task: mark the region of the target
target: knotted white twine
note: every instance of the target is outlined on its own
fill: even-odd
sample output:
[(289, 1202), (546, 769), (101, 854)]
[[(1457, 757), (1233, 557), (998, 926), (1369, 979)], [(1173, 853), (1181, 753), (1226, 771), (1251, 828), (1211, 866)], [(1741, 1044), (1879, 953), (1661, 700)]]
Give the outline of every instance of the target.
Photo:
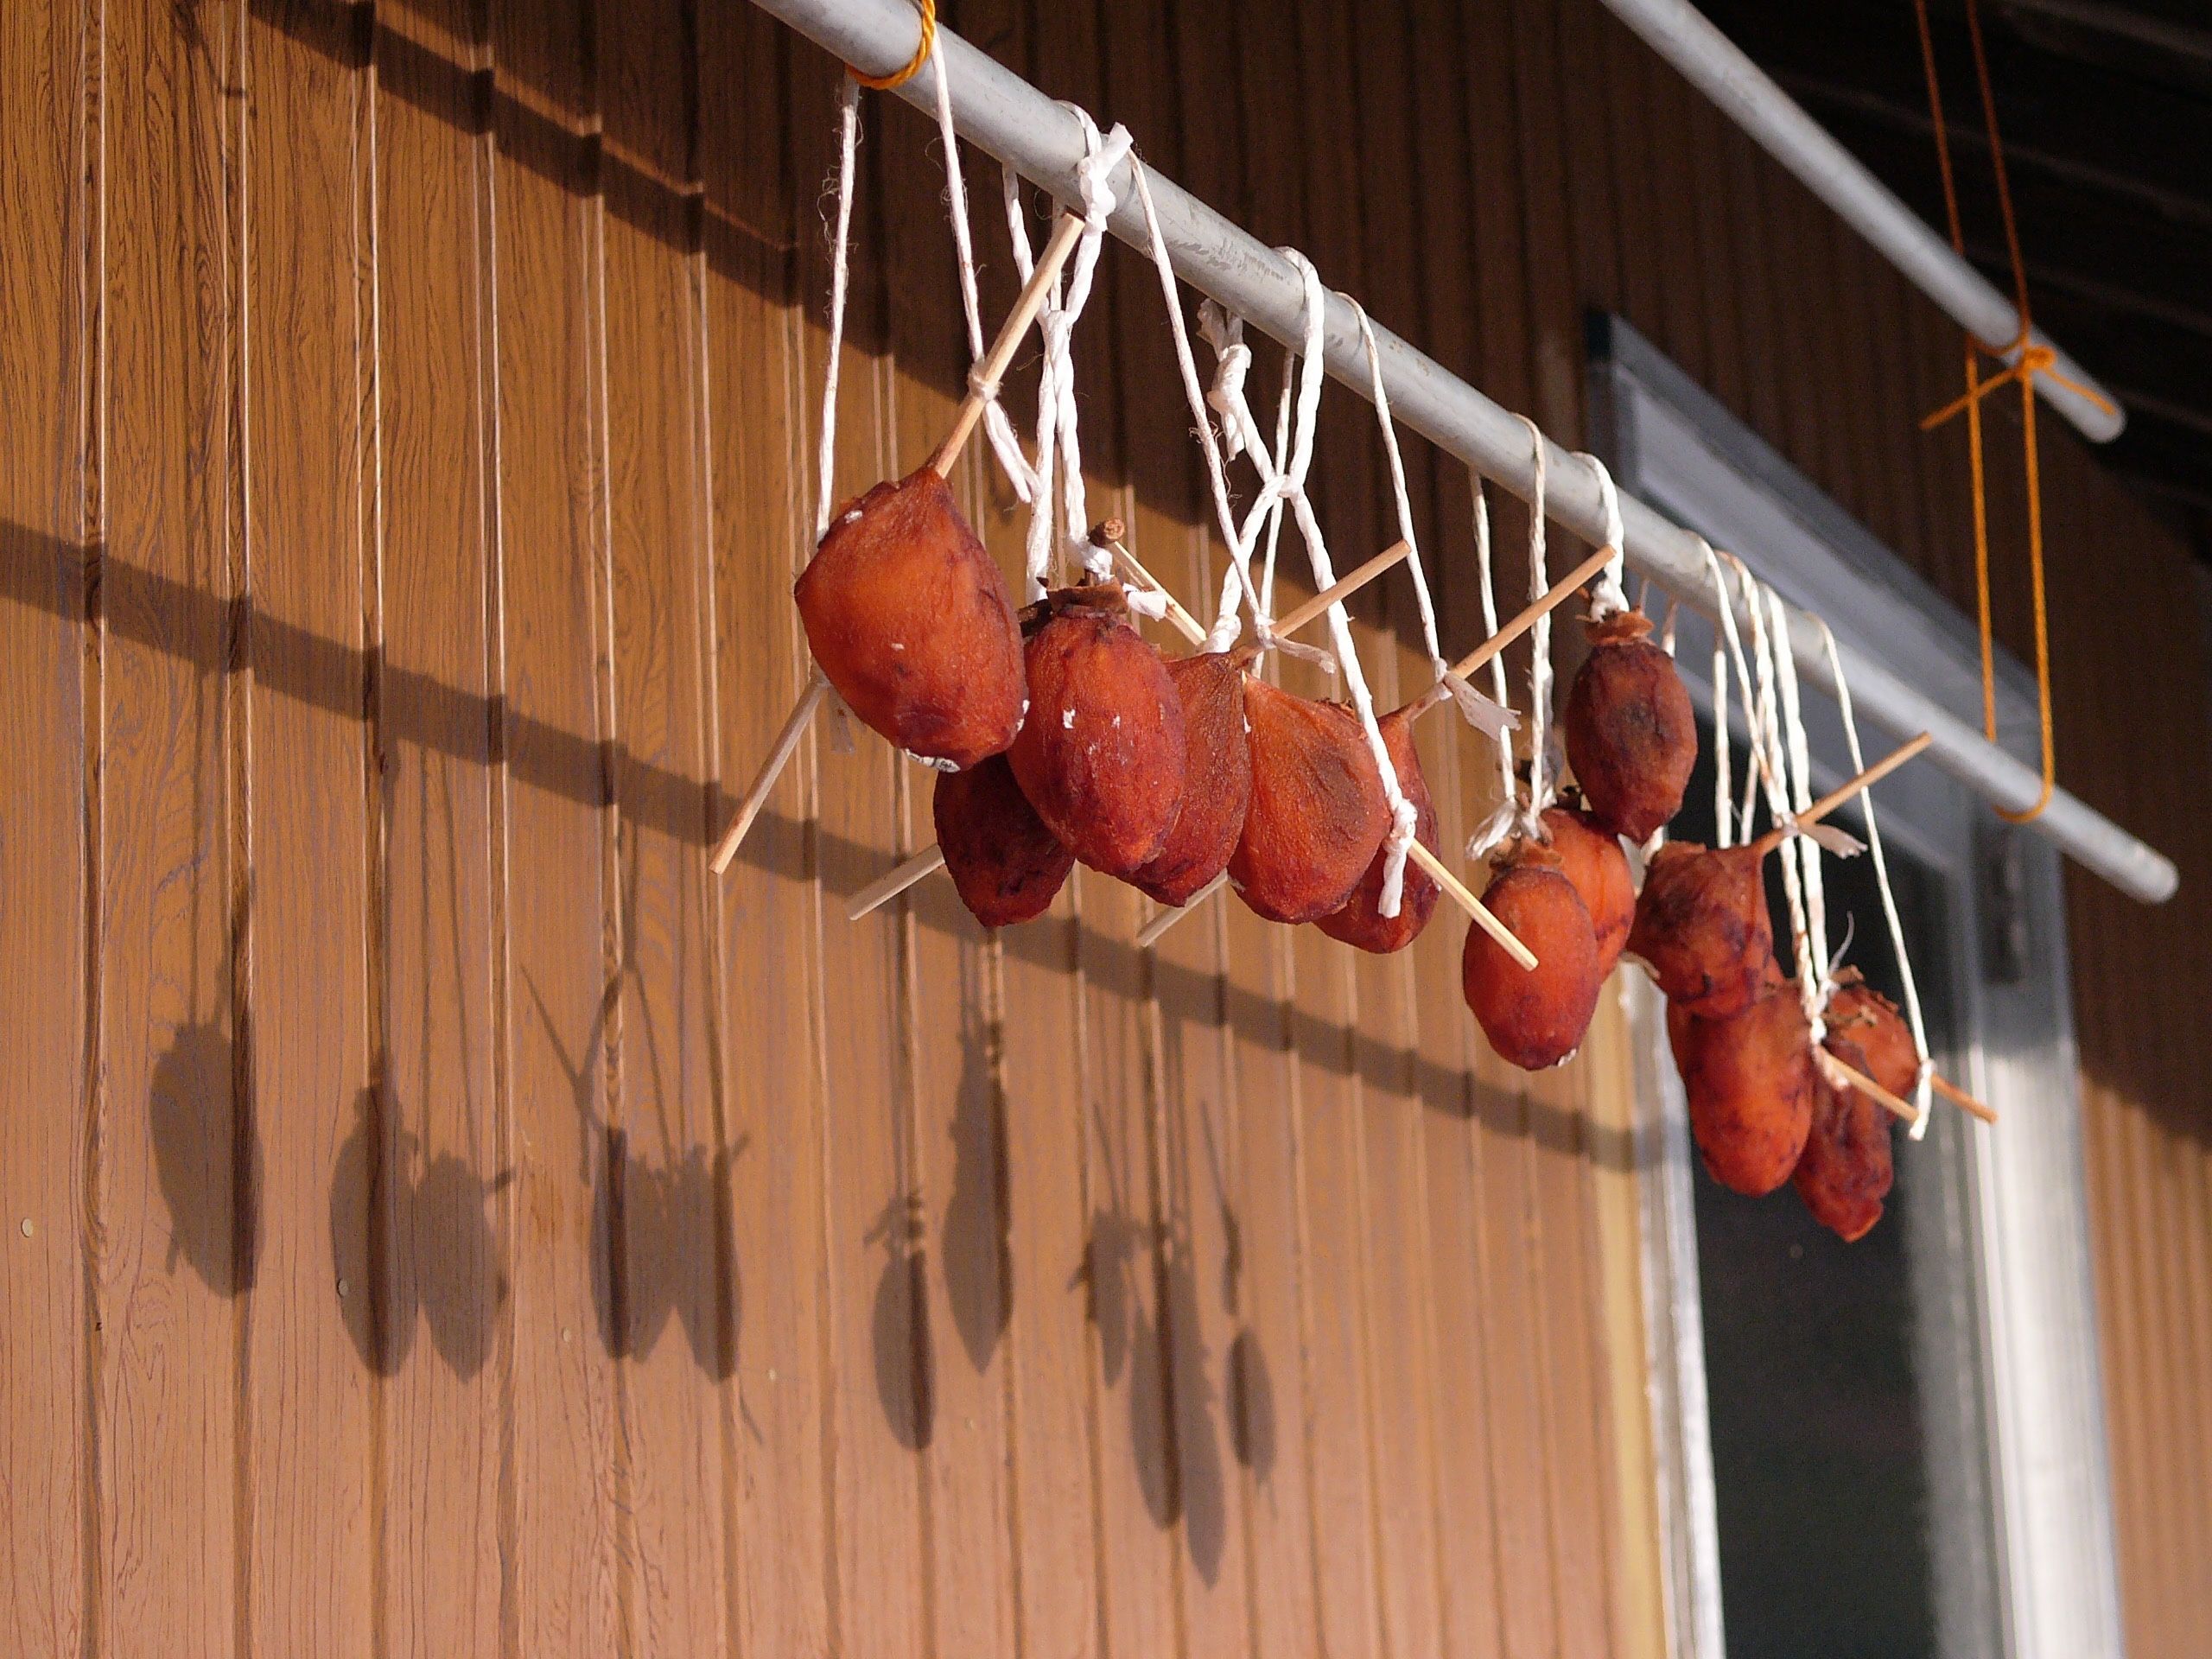
[[(1090, 298), (1106, 223), (1117, 202), (1108, 181), (1132, 147), (1128, 130), (1118, 124), (1103, 139), (1088, 113), (1074, 105), (1065, 105), (1079, 120), (1087, 151), (1076, 170), (1084, 224), (1062, 283), (1055, 280), (1039, 317), (1043, 347), (1035, 442), (1036, 486), (1027, 543), (1027, 597), (1033, 601), (1043, 595), (1053, 548), (1052, 484), (1056, 472), (1060, 482), (1064, 553), (1098, 578), (1111, 575), (1111, 554), (1089, 542), (1087, 505), (1082, 467), (1071, 350), (1073, 329)], [(1034, 269), (1016, 175), (1009, 168), (1005, 175), (1005, 206), (1017, 269), (1025, 283)]]
[[(1916, 1115), (1907, 1133), (1916, 1141), (1924, 1137), (1929, 1122), (1932, 1079), (1935, 1072), (1915, 976), (1886, 864), (1872, 789), (1859, 796), (1869, 849), (1885, 916), (1899, 970), (1907, 1016), (1918, 1062), (1913, 1103)], [(1847, 679), (1834, 635), (1825, 620), (1815, 616), (1834, 681), (1853, 774), (1866, 769)]]
[[(1546, 840), (1541, 816), (1556, 798), (1548, 767), (1553, 676), (1550, 652), (1551, 613), (1548, 609), (1530, 627), (1530, 784), (1523, 801), (1513, 779), (1510, 736), (1499, 736), (1505, 796), (1470, 839), (1466, 854), (1471, 860), (1483, 858), (1516, 830), (1532, 840)], [(1548, 588), (1547, 442), (1536, 423), (1524, 415), (1516, 416), (1530, 435), (1533, 457), (1528, 561), (1530, 600), (1541, 600)], [(1476, 485), (1478, 550), (1485, 625), (1491, 635), (1497, 631), (1497, 610), (1492, 589), (1488, 515), (1479, 480)], [(1501, 654), (1492, 658), (1493, 683), (1502, 697), (1505, 679)]]
[(817, 543), (828, 531), (831, 512), (842, 350), (849, 278), (849, 244), (859, 122), (859, 88), (849, 76), (841, 77), (837, 111), (836, 206), (833, 234), (829, 334), (817, 448), (817, 492), (814, 539)]
[(1588, 465), (1594, 473), (1600, 495), (1605, 523), (1604, 548), (1612, 554), (1594, 583), (1588, 616), (1592, 624), (1604, 621), (1629, 609), (1624, 587), (1624, 531), (1617, 488), (1607, 467), (1594, 454), (1574, 451), (1573, 458)]
[(960, 162), (945, 64), (936, 31), (930, 33), (930, 72), (933, 79), (937, 116), (947, 180), (949, 203), (971, 362), (968, 383), (970, 391), (983, 400), (985, 430), (994, 453), (1017, 497), (1026, 505), (1032, 501), (1035, 474), (1021, 451), (1013, 424), (1000, 402), (1001, 383), (982, 378), (979, 367), (986, 351), (963, 167)]
[[(1201, 648), (1209, 652), (1224, 651), (1234, 642), (1237, 629), (1237, 601), (1240, 592), (1251, 602), (1255, 618), (1259, 614), (1257, 594), (1251, 587), (1249, 548), (1242, 544), (1226, 480), (1224, 442), (1217, 442), (1208, 414), (1208, 398), (1201, 389), (1183, 315), (1178, 283), (1159, 226), (1145, 169), (1133, 151), (1130, 159), (1133, 181), (1147, 228), (1149, 250), (1160, 279), (1182, 381), (1205, 459), (1216, 517), (1230, 556), (1216, 622)], [(1249, 353), (1238, 339), (1234, 349), (1249, 363)], [(1224, 420), (1224, 439), (1233, 429)], [(1242, 369), (1238, 371), (1240, 401)]]
[[(1304, 486), (1310, 470), (1321, 393), (1325, 289), (1312, 262), (1294, 248), (1277, 250), (1299, 270), (1305, 289), (1303, 344), (1299, 365), (1295, 415), (1287, 466), (1270, 479), (1248, 519), (1255, 519), (1277, 504), (1288, 508), (1306, 546), (1317, 593), (1333, 586), (1336, 578), (1325, 540)], [(1377, 913), (1394, 918), (1401, 908), (1404, 863), (1416, 829), (1417, 810), (1404, 794), (1379, 729), (1372, 700), (1355, 646), (1345, 607), (1340, 601), (1329, 606), (1327, 615), (1337, 661), (1381, 778), (1392, 822), (1383, 843), (1385, 859)]]
[(1406, 564), (1414, 582), (1422, 637), (1436, 681), (1444, 685), (1465, 719), (1486, 734), (1495, 737), (1511, 729), (1513, 722), (1503, 703), (1484, 696), (1452, 670), (1441, 651), (1433, 601), (1421, 557), (1408, 486), (1373, 327), (1363, 305), (1351, 296), (1340, 294), (1354, 311), (1361, 333), (1370, 374), (1370, 394), (1387, 456), (1401, 537), (1408, 550)]

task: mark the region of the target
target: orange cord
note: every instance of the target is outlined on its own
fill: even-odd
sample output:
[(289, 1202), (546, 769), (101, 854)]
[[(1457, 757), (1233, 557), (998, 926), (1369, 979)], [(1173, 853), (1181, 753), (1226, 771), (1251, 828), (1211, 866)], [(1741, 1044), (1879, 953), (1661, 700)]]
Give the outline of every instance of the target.
[(847, 64), (847, 72), (858, 85), (872, 90), (885, 91), (894, 89), (915, 76), (928, 60), (934, 48), (937, 30), (936, 0), (917, 0), (920, 15), (920, 29), (918, 46), (912, 58), (902, 67), (885, 76), (867, 76)]
[[(1966, 0), (1966, 10), (2004, 232), (2014, 283), (2018, 329), (2012, 341), (1991, 354), (2012, 361), (1999, 373), (1984, 380), (1976, 351), (1986, 348), (1969, 334), (1965, 346), (1965, 394), (1922, 419), (1922, 429), (1931, 429), (1964, 412), (1967, 419), (1985, 728), (1989, 741), (1997, 740), (1996, 696), (1981, 399), (2009, 381), (2020, 387), (2039, 712), (2042, 784), (2036, 803), (2024, 812), (1997, 809), (2000, 816), (2017, 823), (2035, 819), (2047, 808), (2055, 790), (2055, 759), (2035, 386), (2036, 376), (2044, 374), (2109, 411), (2111, 404), (2093, 390), (2056, 372), (2052, 348), (2035, 340), (2025, 274), (1976, 2)], [(1965, 246), (1926, 0), (1914, 0), (1951, 245), (1962, 258)]]

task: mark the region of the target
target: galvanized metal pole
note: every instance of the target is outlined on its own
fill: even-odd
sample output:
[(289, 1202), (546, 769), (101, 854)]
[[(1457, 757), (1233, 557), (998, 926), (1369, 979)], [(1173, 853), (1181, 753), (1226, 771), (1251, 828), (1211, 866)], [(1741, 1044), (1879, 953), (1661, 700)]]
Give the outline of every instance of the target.
[[(1983, 277), (1687, 0), (1603, 0), (1607, 7), (1956, 321), (1994, 352), (2012, 346), (2019, 320), (2014, 302)], [(2056, 368), (2069, 378), (2094, 390), (2105, 404), (2048, 377), (2037, 377), (2037, 388), (2045, 402), (2094, 442), (2117, 438), (2126, 423), (2119, 402), (2037, 330), (2035, 339), (2056, 352)]]
[[(947, 73), (957, 127), (967, 140), (1067, 203), (1079, 200), (1074, 170), (1085, 152), (1080, 126), (1072, 112), (941, 26), (937, 56), (896, 94), (923, 109), (934, 109), (936, 73)], [(1281, 342), (1304, 339), (1302, 283), (1288, 262), (1156, 171), (1147, 175), (1162, 232), (1179, 276)], [(1375, 331), (1392, 408), (1398, 418), (1487, 478), (1527, 499), (1533, 493), (1533, 454), (1522, 421), (1377, 323)], [(1993, 804), (2017, 809), (2032, 803), (2041, 789), (2039, 776), (1866, 655), (1845, 646), (1842, 652), (1857, 711), (1902, 738), (1929, 730), (1933, 759)], [(908, 61), (917, 45), (917, 14), (907, 0), (754, 0), (839, 59), (870, 73), (885, 73)], [(2124, 891), (2151, 903), (2171, 897), (2178, 880), (2172, 862), (2061, 789), (2034, 827), (2069, 855)], [(1700, 610), (1712, 605), (1698, 540), (1638, 500), (1621, 495), (1628, 563)], [(1594, 545), (1605, 532), (1596, 474), (1554, 444), (1547, 444), (1548, 513)], [(1364, 397), (1369, 385), (1365, 353), (1351, 307), (1332, 295), (1324, 318), (1325, 359), (1330, 375)], [(1124, 243), (1147, 250), (1150, 239), (1124, 168), (1114, 179), (1119, 202), (1109, 227)], [(1793, 612), (1791, 627), (1802, 674), (1831, 691), (1823, 643), (1811, 619)], [(1757, 550), (1736, 550), (1757, 564)]]

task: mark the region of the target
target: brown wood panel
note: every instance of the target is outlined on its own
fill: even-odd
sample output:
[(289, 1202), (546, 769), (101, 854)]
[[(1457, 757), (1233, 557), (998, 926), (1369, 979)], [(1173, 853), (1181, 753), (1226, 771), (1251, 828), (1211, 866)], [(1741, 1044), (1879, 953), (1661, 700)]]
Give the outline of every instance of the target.
[[(823, 1107), (816, 852), (810, 809), (816, 750), (805, 745), (718, 890), (732, 1170), (733, 1279), (740, 1429), (732, 1483), (740, 1652), (825, 1651), (828, 1646), (830, 1548), (824, 1424), (832, 1381), (825, 1368)], [(804, 370), (822, 352), (797, 301), (796, 143), (788, 126), (789, 35), (743, 0), (723, 0), (701, 14), (700, 125), (710, 279), (708, 292), (716, 675), (723, 802), (747, 783), (802, 684), (807, 660), (788, 586), (812, 538), (807, 477), (812, 432)], [(805, 153), (811, 165), (823, 136), (817, 128)]]
[(361, 1357), (386, 1382), (379, 1446), (379, 1622), (388, 1652), (491, 1651), (501, 1639), (501, 1426), (506, 1402), (507, 1138), (497, 1059), (505, 1030), (495, 978), (501, 904), (493, 769), (495, 505), (492, 341), (491, 143), (474, 105), (489, 43), (468, 6), (426, 4), (380, 17), (374, 47), (377, 472), (382, 639), (373, 695), (381, 728), (379, 912), (384, 1089), (369, 1133), (376, 1175), (375, 1346)]
[(734, 1363), (729, 1333), (727, 1185), (704, 847), (709, 838), (709, 657), (704, 620), (708, 568), (702, 252), (693, 120), (697, 87), (688, 9), (672, 0), (601, 11), (594, 46), (604, 131), (601, 181), (611, 632), (607, 690), (612, 713), (620, 995), (609, 1026), (612, 1071), (606, 1156), (612, 1294), (607, 1323), (620, 1363), (626, 1436), (618, 1459), (632, 1522), (632, 1649), (639, 1654), (686, 1653), (728, 1634), (722, 1416)]
[(95, 1326), (101, 1106), (86, 1063), (98, 1032), (95, 982), (99, 661), (87, 623), (88, 557), (96, 553), (95, 289), (102, 278), (97, 212), (99, 133), (90, 98), (99, 47), (89, 7), (10, 7), (0, 19), (0, 568), (9, 585), (0, 608), (0, 711), (11, 734), (39, 734), (44, 741), (10, 742), (9, 805), (0, 826), (0, 1021), (9, 1036), (0, 1046), (0, 1483), (10, 1495), (0, 1509), (0, 1619), (27, 1647), (80, 1652), (99, 1641), (105, 1516), (95, 1480), (101, 1335)]
[(509, 1115), (502, 1167), (514, 1169), (510, 1295), (512, 1392), (506, 1429), (513, 1472), (502, 1636), (512, 1651), (577, 1655), (621, 1651), (628, 1603), (620, 1592), (621, 1515), (613, 1474), (620, 1427), (613, 1359), (599, 1314), (611, 1294), (603, 1234), (607, 1027), (615, 986), (602, 957), (612, 900), (602, 887), (603, 822), (608, 784), (596, 670), (604, 632), (606, 534), (600, 413), (604, 403), (593, 177), (596, 100), (586, 80), (588, 37), (582, 8), (499, 4), (493, 14), (496, 315), (528, 323), (497, 330), (503, 790), (506, 797), (505, 983)]
[[(107, 1496), (99, 1558), (107, 1564), (97, 1624), (117, 1651), (228, 1652), (237, 1630), (238, 1328), (254, 1275), (251, 1118), (239, 1109), (236, 1013), (245, 999), (232, 970), (232, 897), (245, 877), (233, 858), (244, 805), (233, 797), (232, 601), (243, 586), (244, 551), (234, 508), (242, 460), (235, 429), (240, 335), (234, 251), (239, 133), (220, 91), (237, 67), (236, 16), (217, 16), (196, 41), (165, 14), (127, 8), (106, 35), (107, 73), (150, 93), (113, 107), (102, 303), (113, 384), (162, 393), (118, 397), (109, 410), (101, 677), (100, 1063), (104, 1077), (99, 1192), (99, 1490)], [(202, 281), (178, 283), (180, 267), (199, 270)]]
[(254, 100), (246, 146), (245, 538), (251, 612), (243, 647), (249, 698), (250, 1017), (244, 1032), (257, 1160), (251, 1186), (257, 1260), (241, 1361), (244, 1484), (250, 1505), (232, 1563), (243, 1595), (238, 1643), (251, 1650), (372, 1655), (384, 1644), (377, 1459), (379, 1389), (351, 1336), (375, 1281), (378, 1171), (359, 1132), (386, 1085), (375, 1050), (382, 975), (372, 918), (376, 754), (366, 723), (377, 598), (372, 137), (365, 35), (348, 16), (285, 12), (249, 22), (243, 79)]

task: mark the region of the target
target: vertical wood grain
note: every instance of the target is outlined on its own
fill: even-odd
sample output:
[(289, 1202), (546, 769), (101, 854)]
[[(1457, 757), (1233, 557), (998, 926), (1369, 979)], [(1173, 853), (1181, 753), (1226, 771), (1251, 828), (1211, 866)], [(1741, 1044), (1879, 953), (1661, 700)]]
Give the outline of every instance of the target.
[(254, 1189), (259, 1249), (241, 1369), (248, 1516), (233, 1565), (242, 1592), (239, 1644), (257, 1650), (372, 1655), (385, 1639), (376, 1593), (378, 1387), (346, 1333), (353, 1298), (370, 1295), (374, 1182), (366, 1159), (348, 1155), (347, 1141), (378, 1090), (370, 880), (377, 766), (364, 720), (376, 601), (374, 257), (371, 195), (374, 134), (365, 38), (355, 18), (288, 10), (251, 20), (243, 79), (249, 96), (245, 213), (247, 575), (253, 606), (244, 649), (250, 713), (250, 1024), (242, 1033), (259, 1155)]
[(113, 105), (103, 311), (116, 396), (106, 408), (108, 474), (102, 664), (101, 1077), (99, 1488), (106, 1496), (99, 1626), (112, 1650), (223, 1654), (236, 1637), (237, 1323), (255, 1277), (251, 1122), (236, 1096), (238, 986), (232, 969), (233, 835), (245, 804), (232, 798), (232, 603), (242, 585), (243, 543), (235, 516), (238, 328), (235, 237), (240, 130), (220, 92), (237, 64), (238, 14), (209, 15), (197, 40), (166, 14), (125, 7), (111, 19), (106, 73), (149, 92)]
[(600, 1315), (612, 1298), (604, 1235), (607, 1030), (617, 988), (603, 968), (602, 934), (613, 899), (603, 887), (601, 848), (608, 781), (597, 692), (606, 543), (599, 415), (603, 406), (593, 199), (596, 99), (587, 79), (590, 37), (582, 0), (559, 7), (501, 1), (492, 14), (499, 548), (505, 602), (500, 618), (505, 717), (500, 734), (506, 798), (505, 975), (510, 1112), (503, 1162), (517, 1171), (512, 1200), (511, 1436), (514, 1493), (502, 1646), (506, 1653), (581, 1655), (622, 1651), (621, 1524), (614, 1471), (620, 1426), (614, 1366)]
[(0, 612), (0, 710), (12, 733), (41, 734), (41, 741), (11, 742), (9, 807), (0, 817), (0, 935), (10, 961), (0, 986), (0, 1620), (27, 1645), (75, 1653), (96, 1643), (102, 1576), (97, 1462), (95, 1297), (91, 1281), (101, 1219), (90, 1159), (99, 1101), (86, 1060), (98, 1029), (88, 954), (96, 948), (95, 823), (88, 792), (100, 746), (97, 707), (87, 704), (86, 559), (95, 554), (93, 422), (101, 228), (97, 211), (99, 111), (89, 96), (99, 43), (90, 7), (57, 4), (0, 10), (0, 564), (10, 583)]
[(372, 1134), (377, 1173), (375, 1294), (380, 1341), (371, 1363), (383, 1376), (380, 1623), (385, 1652), (493, 1651), (500, 1639), (501, 1338), (509, 1294), (504, 1114), (495, 1060), (505, 1009), (494, 1007), (497, 908), (494, 874), (493, 567), (496, 541), (493, 374), (486, 310), (497, 279), (490, 231), (492, 148), (474, 76), (489, 56), (479, 9), (461, 0), (382, 15), (374, 43), (377, 371), (382, 639), (376, 703), (382, 721), (380, 915), (385, 1086)]

